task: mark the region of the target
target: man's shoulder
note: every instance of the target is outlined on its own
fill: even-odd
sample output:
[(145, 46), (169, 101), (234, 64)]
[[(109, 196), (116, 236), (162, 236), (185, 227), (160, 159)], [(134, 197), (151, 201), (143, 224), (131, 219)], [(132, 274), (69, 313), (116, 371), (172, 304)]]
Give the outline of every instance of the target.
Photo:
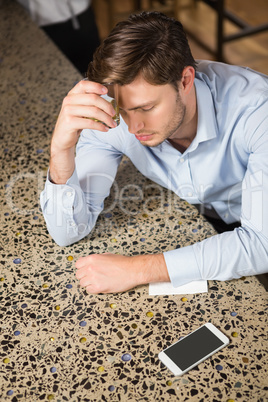
[(265, 94), (267, 97), (268, 87), (268, 76), (259, 72), (253, 70), (247, 67), (232, 65), (220, 62), (216, 62), (207, 60), (198, 60), (197, 65), (196, 78), (204, 82), (210, 88), (211, 92), (217, 94), (221, 93), (225, 96), (230, 93), (243, 94), (243, 97), (254, 93), (258, 93), (258, 95)]
[(253, 79), (264, 81), (268, 84), (268, 76), (260, 72), (250, 69), (252, 68), (241, 66), (228, 64), (221, 62), (206, 60), (197, 60), (197, 72), (196, 70), (197, 77), (200, 76), (205, 75), (213, 80), (218, 79), (225, 79), (229, 77), (238, 77), (236, 78), (242, 77), (246, 78), (249, 77)]

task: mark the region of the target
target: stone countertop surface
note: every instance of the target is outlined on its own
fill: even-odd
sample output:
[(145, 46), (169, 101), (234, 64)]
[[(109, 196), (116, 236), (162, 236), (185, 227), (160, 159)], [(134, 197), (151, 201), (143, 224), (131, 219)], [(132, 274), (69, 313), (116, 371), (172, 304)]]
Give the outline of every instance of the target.
[[(51, 134), (64, 96), (81, 77), (70, 63), (15, 2), (5, 0), (0, 3), (0, 124), (1, 147), (0, 210), (1, 227), (0, 250), (0, 401), (7, 401), (139, 401), (253, 401), (268, 402), (267, 319), (267, 292), (254, 276), (226, 282), (209, 281), (208, 293), (160, 296), (149, 296), (147, 285), (120, 294), (100, 295), (89, 295), (79, 285), (75, 277), (74, 263), (79, 256), (95, 253), (110, 252), (130, 255), (160, 252), (191, 244), (214, 234), (214, 229), (194, 208), (140, 175), (128, 159), (124, 159), (120, 166), (114, 187), (92, 234), (78, 243), (64, 248), (57, 246), (47, 232), (39, 204), (39, 195), (44, 185), (49, 159), (49, 146)], [(176, 377), (157, 359), (160, 351), (206, 322), (212, 322), (228, 336), (230, 344), (182, 377)], [(118, 190), (123, 195), (118, 203)]]

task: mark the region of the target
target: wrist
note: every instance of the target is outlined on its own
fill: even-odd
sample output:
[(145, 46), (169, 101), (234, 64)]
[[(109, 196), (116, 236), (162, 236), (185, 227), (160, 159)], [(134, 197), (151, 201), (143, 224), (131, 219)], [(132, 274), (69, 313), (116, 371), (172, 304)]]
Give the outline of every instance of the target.
[(75, 155), (75, 148), (74, 146), (66, 148), (62, 147), (62, 145), (58, 144), (52, 140), (51, 142), (50, 149), (50, 153), (51, 157), (57, 157), (60, 155), (62, 155), (62, 157), (71, 157)]
[(131, 257), (137, 271), (137, 275), (139, 276), (139, 280), (140, 284), (144, 284), (156, 282), (170, 282), (170, 278), (168, 272), (165, 260), (163, 254), (154, 254), (152, 255), (142, 255)]
[(67, 180), (71, 177), (74, 171), (75, 167), (75, 160), (74, 149), (69, 149), (64, 151), (62, 150), (57, 152), (55, 148), (51, 149), (51, 153), (49, 171), (50, 181), (55, 184), (66, 184)]

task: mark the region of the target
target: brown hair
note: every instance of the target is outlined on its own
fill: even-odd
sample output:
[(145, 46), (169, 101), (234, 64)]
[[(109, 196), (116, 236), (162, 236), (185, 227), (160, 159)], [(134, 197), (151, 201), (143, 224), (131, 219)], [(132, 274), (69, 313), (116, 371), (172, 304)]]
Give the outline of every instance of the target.
[(143, 12), (139, 14), (133, 14), (125, 21), (119, 22), (95, 53), (93, 60), (89, 65), (88, 72), (88, 79), (97, 82), (102, 82), (109, 81), (123, 85), (130, 84), (140, 73), (146, 81), (154, 85), (171, 84), (175, 86), (181, 78), (183, 69), (187, 66), (191, 66), (196, 67), (195, 61), (192, 55), (182, 24), (178, 21), (163, 14), (158, 12)]

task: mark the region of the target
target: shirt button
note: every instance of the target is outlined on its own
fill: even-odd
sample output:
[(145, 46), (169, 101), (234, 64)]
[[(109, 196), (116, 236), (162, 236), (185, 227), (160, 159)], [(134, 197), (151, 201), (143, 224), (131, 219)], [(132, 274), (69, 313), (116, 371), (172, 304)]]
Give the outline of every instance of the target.
[(188, 192), (187, 196), (188, 194), (188, 197), (192, 197), (193, 195), (193, 193), (192, 192)]
[(186, 160), (183, 158), (182, 158), (180, 159), (180, 163), (182, 163)]
[(76, 226), (75, 222), (73, 221), (69, 224), (73, 227)]
[(226, 213), (224, 214), (224, 218), (226, 218), (230, 215), (227, 213)]
[(73, 192), (71, 191), (69, 191), (66, 193), (67, 197), (71, 197), (73, 194)]

